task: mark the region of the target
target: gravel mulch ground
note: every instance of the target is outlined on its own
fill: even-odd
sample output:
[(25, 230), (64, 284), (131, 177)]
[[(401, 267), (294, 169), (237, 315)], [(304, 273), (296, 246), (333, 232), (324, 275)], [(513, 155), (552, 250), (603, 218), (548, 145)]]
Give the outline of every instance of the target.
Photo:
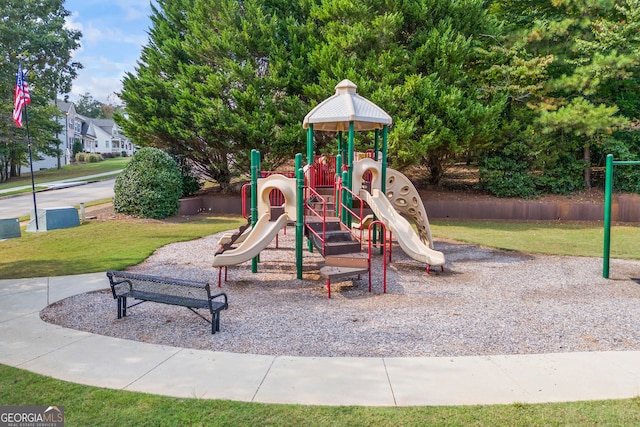
[[(324, 281), (317, 275), (322, 259), (317, 253), (304, 253), (304, 280), (296, 280), (293, 229), (289, 228), (286, 236), (280, 235), (278, 250), (274, 242), (262, 253), (258, 274), (250, 273), (250, 262), (229, 269), (228, 281), (221, 288), (229, 295), (230, 308), (221, 314), (221, 332), (211, 336), (208, 324), (184, 308), (146, 302), (131, 309), (128, 318), (116, 319), (116, 304), (108, 291), (76, 295), (45, 308), (40, 315), (45, 321), (94, 333), (159, 344), (209, 350), (270, 355), (383, 357), (488, 355), (609, 350), (640, 350), (640, 261), (612, 260), (610, 281), (602, 278), (602, 260), (598, 258), (543, 256), (495, 250), (457, 242), (437, 241), (435, 246), (448, 258), (445, 271), (425, 275), (424, 267), (404, 255), (398, 246), (394, 247), (394, 261), (388, 268), (387, 293), (382, 295), (382, 271), (380, 257), (374, 263), (374, 292), (368, 293), (367, 277), (332, 284), (332, 298), (328, 300)], [(158, 250), (147, 260), (130, 270), (171, 277), (217, 282), (217, 269), (211, 267), (219, 236), (211, 236), (199, 240), (169, 245)]]

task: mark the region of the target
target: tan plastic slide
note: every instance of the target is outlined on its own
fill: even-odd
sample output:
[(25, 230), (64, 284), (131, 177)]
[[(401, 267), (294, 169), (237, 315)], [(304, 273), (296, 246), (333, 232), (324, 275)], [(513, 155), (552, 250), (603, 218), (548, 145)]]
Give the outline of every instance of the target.
[(219, 267), (237, 265), (250, 260), (258, 255), (275, 238), (279, 231), (287, 225), (288, 219), (287, 214), (283, 214), (278, 217), (276, 221), (270, 221), (270, 213), (263, 213), (247, 236), (237, 248), (229, 250), (215, 256), (213, 260), (213, 267)]
[(360, 191), (360, 197), (365, 200), (375, 214), (386, 226), (391, 231), (405, 253), (412, 258), (418, 261), (423, 262), (431, 266), (442, 266), (446, 263), (443, 253), (433, 250), (423, 243), (419, 236), (414, 230), (408, 220), (398, 213), (384, 194), (377, 189), (373, 189), (371, 194), (364, 189)]

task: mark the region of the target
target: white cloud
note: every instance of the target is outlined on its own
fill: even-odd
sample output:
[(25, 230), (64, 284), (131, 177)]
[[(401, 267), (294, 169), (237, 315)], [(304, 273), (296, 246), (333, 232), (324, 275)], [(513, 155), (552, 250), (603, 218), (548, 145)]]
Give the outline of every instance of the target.
[[(78, 76), (73, 83), (70, 99), (75, 100), (81, 95), (88, 92), (93, 98), (106, 103), (109, 97), (122, 89), (122, 80), (126, 72), (135, 70), (136, 62), (139, 58), (142, 46), (148, 43), (147, 31), (149, 24), (148, 18), (150, 11), (148, 0), (93, 0), (89, 6), (79, 0), (75, 10), (66, 19), (67, 28), (78, 30), (82, 32), (79, 49), (73, 52), (73, 60), (81, 63), (85, 67), (78, 72)], [(110, 13), (104, 14), (105, 8)]]
[(149, 4), (150, 4), (149, 0), (116, 0), (115, 3), (124, 13), (122, 17), (125, 20), (129, 21), (136, 20), (145, 19), (149, 16), (150, 10)]

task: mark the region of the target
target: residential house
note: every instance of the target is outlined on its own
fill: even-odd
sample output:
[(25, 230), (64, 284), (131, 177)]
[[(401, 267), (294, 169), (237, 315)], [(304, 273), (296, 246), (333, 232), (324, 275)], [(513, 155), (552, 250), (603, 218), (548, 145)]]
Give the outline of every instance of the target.
[(89, 152), (105, 154), (121, 154), (124, 152), (127, 156), (131, 156), (135, 150), (133, 144), (127, 137), (123, 135), (121, 130), (114, 120), (110, 119), (94, 119), (81, 116), (84, 121), (82, 126), (83, 144), (84, 151)]
[(82, 151), (87, 152), (105, 154), (120, 154), (124, 153), (129, 157), (136, 151), (133, 143), (124, 135), (113, 119), (94, 119), (78, 114), (73, 103), (57, 100), (56, 104), (64, 116), (58, 119), (58, 123), (64, 128), (56, 136), (61, 142), (61, 153), (60, 157), (39, 154), (34, 157), (33, 170), (39, 170), (53, 168), (71, 163), (73, 154), (73, 145), (77, 142), (81, 144)]

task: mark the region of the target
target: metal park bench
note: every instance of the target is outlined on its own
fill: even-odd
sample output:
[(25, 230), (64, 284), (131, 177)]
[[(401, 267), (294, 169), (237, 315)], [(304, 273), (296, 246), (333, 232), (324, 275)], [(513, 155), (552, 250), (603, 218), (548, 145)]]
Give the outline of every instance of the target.
[[(119, 319), (127, 316), (127, 309), (148, 301), (186, 307), (200, 317), (211, 324), (211, 334), (220, 330), (220, 311), (228, 308), (227, 294), (223, 293), (211, 295), (209, 283), (154, 276), (111, 270), (106, 273), (109, 279), (113, 296), (117, 301), (117, 314)], [(195, 309), (208, 309), (212, 316), (210, 321)], [(127, 298), (132, 298), (139, 301), (127, 307)]]

